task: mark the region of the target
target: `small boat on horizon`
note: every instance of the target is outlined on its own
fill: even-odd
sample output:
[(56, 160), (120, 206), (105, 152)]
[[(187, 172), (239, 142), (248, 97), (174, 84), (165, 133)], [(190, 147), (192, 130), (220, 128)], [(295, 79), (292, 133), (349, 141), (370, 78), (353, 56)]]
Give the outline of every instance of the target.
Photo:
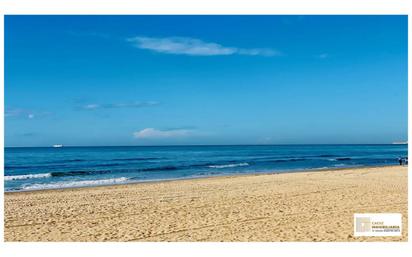
[(408, 141), (396, 141), (391, 144), (400, 145), (407, 145), (408, 143)]
[(58, 148), (64, 147), (63, 146), (62, 144), (55, 144), (51, 147)]

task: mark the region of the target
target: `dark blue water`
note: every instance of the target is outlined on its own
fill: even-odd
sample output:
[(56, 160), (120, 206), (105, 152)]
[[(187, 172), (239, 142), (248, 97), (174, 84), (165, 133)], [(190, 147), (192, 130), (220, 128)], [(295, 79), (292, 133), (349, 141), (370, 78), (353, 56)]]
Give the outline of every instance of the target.
[(176, 179), (234, 174), (240, 174), (270, 172), (284, 172), (319, 169), (389, 165), (398, 164), (397, 158), (407, 156), (407, 145), (291, 145), (287, 146), (169, 146), (147, 147), (74, 147), (52, 148), (5, 148), (5, 191), (14, 191), (59, 188), (91, 186), (147, 181)]

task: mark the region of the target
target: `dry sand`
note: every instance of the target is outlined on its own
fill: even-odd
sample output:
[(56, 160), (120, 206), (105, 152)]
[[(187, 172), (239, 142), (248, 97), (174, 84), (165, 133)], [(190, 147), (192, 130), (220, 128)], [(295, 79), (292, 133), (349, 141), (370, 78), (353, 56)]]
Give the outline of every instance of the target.
[[(11, 193), (5, 193), (5, 241), (12, 241), (382, 241), (407, 241), (407, 167), (391, 167), (368, 168), (295, 173), (206, 178), (176, 181), (87, 188)], [(367, 212), (394, 212), (403, 214), (403, 237), (353, 237), (353, 214)]]

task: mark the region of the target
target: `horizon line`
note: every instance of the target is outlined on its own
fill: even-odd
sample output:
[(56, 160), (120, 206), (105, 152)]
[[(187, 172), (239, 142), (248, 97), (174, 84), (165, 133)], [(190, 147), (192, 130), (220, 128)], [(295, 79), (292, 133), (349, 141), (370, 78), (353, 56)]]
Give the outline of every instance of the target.
[[(304, 145), (408, 145), (407, 141), (406, 143), (313, 143), (301, 144), (297, 143), (295, 144), (197, 144), (165, 145), (100, 145), (102, 146), (96, 145), (87, 145), (83, 146), (77, 145), (71, 145), (60, 147), (63, 148), (88, 147), (175, 147), (198, 146), (292, 146), (297, 145), (295, 146)], [(49, 146), (4, 146), (4, 148), (56, 148), (51, 145)]]

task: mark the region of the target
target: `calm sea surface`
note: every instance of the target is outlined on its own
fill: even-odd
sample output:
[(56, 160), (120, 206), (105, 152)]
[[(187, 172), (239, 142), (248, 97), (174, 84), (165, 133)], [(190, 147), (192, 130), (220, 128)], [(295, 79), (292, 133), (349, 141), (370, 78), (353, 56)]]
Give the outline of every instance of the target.
[(237, 174), (272, 172), (287, 172), (320, 169), (352, 167), (375, 166), (398, 164), (397, 158), (407, 156), (407, 145), (284, 145), (280, 146), (273, 145), (269, 146), (173, 146), (139, 147), (73, 147), (51, 148), (5, 148), (5, 161), (4, 178), (6, 191), (16, 191), (105, 185), (138, 182)]

